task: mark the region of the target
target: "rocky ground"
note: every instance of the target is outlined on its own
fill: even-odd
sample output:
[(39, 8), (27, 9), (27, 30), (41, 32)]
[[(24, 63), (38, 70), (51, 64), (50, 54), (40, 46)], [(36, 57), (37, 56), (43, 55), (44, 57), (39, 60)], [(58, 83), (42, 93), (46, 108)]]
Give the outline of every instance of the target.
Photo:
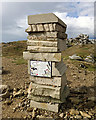
[[(62, 104), (60, 108), (59, 113), (56, 113), (48, 111), (35, 108), (30, 108), (30, 101), (27, 97), (27, 92), (28, 86), (30, 82), (28, 77), (29, 77), (27, 73), (27, 66), (26, 61), (21, 62), (17, 62), (18, 58), (19, 60), (21, 56), (16, 58), (17, 57), (4, 56), (2, 60), (3, 62), (3, 66), (2, 83), (3, 85), (7, 85), (7, 92), (9, 93), (7, 97), (5, 95), (4, 98), (1, 100), (2, 104), (2, 117), (6, 119), (7, 118), (14, 118), (31, 119), (35, 119), (48, 120), (46, 119), (50, 118), (50, 120), (76, 120), (74, 119), (81, 120), (95, 120), (96, 118), (96, 99), (94, 93), (94, 81), (95, 75), (93, 70), (90, 71), (90, 70), (85, 67), (84, 68), (84, 63), (81, 61), (80, 60), (78, 64), (72, 60), (68, 59), (64, 60), (68, 68), (66, 72), (68, 83), (70, 90), (70, 94), (66, 100), (66, 102)], [(83, 68), (82, 66), (83, 64)]]

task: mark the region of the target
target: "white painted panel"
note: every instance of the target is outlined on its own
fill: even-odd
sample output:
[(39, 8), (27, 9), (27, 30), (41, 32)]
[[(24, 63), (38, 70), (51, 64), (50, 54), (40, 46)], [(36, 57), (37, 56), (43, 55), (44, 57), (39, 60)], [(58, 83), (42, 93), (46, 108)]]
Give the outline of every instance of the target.
[(51, 75), (52, 71), (50, 70), (52, 70), (51, 66), (52, 68), (51, 62), (46, 62), (38, 61), (34, 61), (30, 60), (30, 72), (32, 76), (36, 76), (47, 77), (51, 77)]

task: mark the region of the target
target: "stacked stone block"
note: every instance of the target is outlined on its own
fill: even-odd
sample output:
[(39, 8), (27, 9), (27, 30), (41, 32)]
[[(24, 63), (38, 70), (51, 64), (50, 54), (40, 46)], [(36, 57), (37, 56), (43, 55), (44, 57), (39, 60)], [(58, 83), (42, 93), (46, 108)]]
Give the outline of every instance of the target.
[[(66, 44), (65, 42), (67, 37), (66, 30), (66, 24), (62, 21), (55, 15), (52, 13), (50, 13), (48, 14), (32, 15), (28, 16), (28, 22), (29, 26), (26, 30), (27, 34), (28, 32), (27, 48), (27, 52), (23, 52), (23, 57), (28, 60), (28, 73), (30, 76), (31, 83), (30, 84), (28, 91), (28, 98), (31, 99), (31, 107), (35, 107), (44, 109), (56, 112), (58, 112), (60, 104), (64, 102), (69, 93), (69, 89), (68, 89), (65, 71), (66, 71), (66, 67), (62, 59), (62, 50), (63, 52), (66, 48)], [(52, 73), (51, 77), (47, 77), (31, 76), (30, 73), (30, 60), (43, 61), (51, 61), (52, 63)]]

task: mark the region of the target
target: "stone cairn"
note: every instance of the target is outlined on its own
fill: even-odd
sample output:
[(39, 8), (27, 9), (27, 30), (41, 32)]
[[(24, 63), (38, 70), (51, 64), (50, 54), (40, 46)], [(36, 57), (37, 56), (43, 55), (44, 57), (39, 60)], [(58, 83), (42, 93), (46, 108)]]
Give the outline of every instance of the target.
[[(47, 14), (32, 15), (28, 16), (28, 21), (29, 27), (25, 30), (28, 34), (27, 47), (27, 51), (23, 52), (23, 57), (28, 60), (28, 73), (30, 76), (31, 83), (30, 84), (28, 90), (28, 98), (31, 99), (30, 105), (31, 107), (40, 108), (51, 111), (58, 112), (61, 103), (65, 102), (67, 95), (68, 97), (69, 91), (67, 84), (65, 70), (66, 72), (66, 67), (62, 59), (62, 53), (60, 53), (66, 49), (66, 42), (67, 34), (65, 34), (66, 30), (66, 24), (58, 18), (55, 14), (51, 13), (49, 13)], [(34, 61), (51, 62), (51, 76), (49, 77), (42, 76), (42, 77), (34, 75), (31, 74), (30, 69), (31, 60)]]

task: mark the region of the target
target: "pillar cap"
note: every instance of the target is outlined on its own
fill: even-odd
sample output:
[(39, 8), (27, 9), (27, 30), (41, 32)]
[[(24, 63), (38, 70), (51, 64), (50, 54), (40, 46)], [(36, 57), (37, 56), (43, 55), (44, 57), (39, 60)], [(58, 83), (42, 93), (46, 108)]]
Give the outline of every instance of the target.
[(47, 23), (58, 23), (65, 27), (67, 27), (67, 25), (53, 13), (46, 13), (48, 14), (44, 14), (30, 15), (28, 17), (28, 23), (29, 25), (34, 24)]

